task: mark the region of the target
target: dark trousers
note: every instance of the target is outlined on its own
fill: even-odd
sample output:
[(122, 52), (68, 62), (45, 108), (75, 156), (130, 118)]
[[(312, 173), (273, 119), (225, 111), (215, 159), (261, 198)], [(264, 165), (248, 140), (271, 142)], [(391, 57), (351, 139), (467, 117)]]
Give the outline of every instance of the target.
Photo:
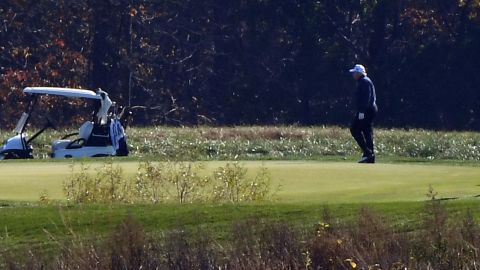
[(363, 152), (364, 156), (368, 156), (374, 154), (374, 146), (373, 125), (373, 121), (376, 116), (377, 112), (377, 108), (373, 108), (368, 110), (365, 114), (365, 118), (361, 120), (358, 119), (358, 112), (354, 119), (350, 128), (351, 133), (353, 137), (356, 141)]

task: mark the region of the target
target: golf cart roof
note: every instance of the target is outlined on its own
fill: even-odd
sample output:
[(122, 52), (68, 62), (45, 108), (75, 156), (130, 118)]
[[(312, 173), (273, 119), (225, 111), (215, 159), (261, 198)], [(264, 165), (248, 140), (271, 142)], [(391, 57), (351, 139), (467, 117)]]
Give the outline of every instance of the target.
[(75, 98), (84, 98), (101, 100), (102, 99), (100, 95), (91, 90), (74, 89), (70, 88), (47, 87), (27, 87), (22, 91), (25, 93), (31, 94), (46, 95), (55, 95), (68, 97)]

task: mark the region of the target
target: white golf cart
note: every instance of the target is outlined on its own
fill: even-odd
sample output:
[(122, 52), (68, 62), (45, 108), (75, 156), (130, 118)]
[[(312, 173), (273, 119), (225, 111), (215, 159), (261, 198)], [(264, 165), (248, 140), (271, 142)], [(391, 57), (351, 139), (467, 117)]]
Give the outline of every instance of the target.
[[(113, 105), (113, 113), (109, 114), (109, 110), (113, 103), (109, 98), (107, 93), (101, 90), (96, 91), (65, 88), (45, 87), (28, 87), (23, 90), (29, 100), (27, 110), (22, 115), (16, 126), (15, 131), (16, 135), (6, 140), (2, 148), (0, 148), (0, 159), (29, 159), (33, 158), (31, 142), (49, 128), (57, 128), (47, 116), (47, 124), (30, 138), (28, 138), (25, 130), (30, 117), (42, 96), (47, 95), (61, 96), (69, 98), (81, 98), (94, 100), (96, 104), (92, 121), (87, 121), (80, 127), (79, 132), (66, 135), (61, 139), (53, 142), (51, 157), (56, 158), (102, 157), (109, 156), (128, 156), (128, 151), (124, 129), (120, 121), (123, 111), (119, 116), (117, 113), (117, 106)], [(78, 136), (74, 139), (68, 139), (73, 136)]]

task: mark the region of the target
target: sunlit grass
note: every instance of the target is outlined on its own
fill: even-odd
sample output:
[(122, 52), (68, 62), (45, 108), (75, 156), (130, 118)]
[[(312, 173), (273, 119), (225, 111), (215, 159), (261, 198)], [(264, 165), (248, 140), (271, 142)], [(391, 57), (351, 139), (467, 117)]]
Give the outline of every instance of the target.
[[(397, 201), (415, 201), (422, 200), (430, 184), (445, 197), (457, 197), (462, 198), (480, 195), (480, 167), (472, 166), (463, 166), (443, 164), (439, 165), (427, 165), (406, 163), (398, 164), (376, 164), (372, 166), (366, 166), (350, 162), (290, 161), (242, 161), (241, 165), (248, 169), (250, 174), (255, 174), (262, 165), (271, 173), (272, 181), (272, 186), (282, 186), (276, 196), (279, 202), (334, 203), (359, 203)], [(70, 162), (1, 162), (0, 167), (0, 200), (29, 201), (37, 201), (42, 191), (46, 191), (52, 200), (64, 200), (65, 196), (62, 190), (63, 182), (70, 174)], [(134, 179), (139, 163), (135, 161), (126, 161), (118, 163), (122, 168), (126, 178)], [(206, 175), (211, 175), (213, 170), (224, 165), (225, 161), (204, 162), (205, 167), (202, 173)], [(92, 170), (102, 166), (102, 162), (89, 164)]]

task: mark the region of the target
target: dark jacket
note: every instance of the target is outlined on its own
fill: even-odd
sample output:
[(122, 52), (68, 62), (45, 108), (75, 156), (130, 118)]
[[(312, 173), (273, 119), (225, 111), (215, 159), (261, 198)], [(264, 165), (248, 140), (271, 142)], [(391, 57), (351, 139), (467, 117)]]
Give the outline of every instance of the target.
[(370, 110), (377, 110), (376, 99), (376, 95), (375, 88), (371, 80), (367, 76), (363, 76), (357, 81), (356, 100), (356, 104), (357, 112), (361, 113), (365, 113)]

